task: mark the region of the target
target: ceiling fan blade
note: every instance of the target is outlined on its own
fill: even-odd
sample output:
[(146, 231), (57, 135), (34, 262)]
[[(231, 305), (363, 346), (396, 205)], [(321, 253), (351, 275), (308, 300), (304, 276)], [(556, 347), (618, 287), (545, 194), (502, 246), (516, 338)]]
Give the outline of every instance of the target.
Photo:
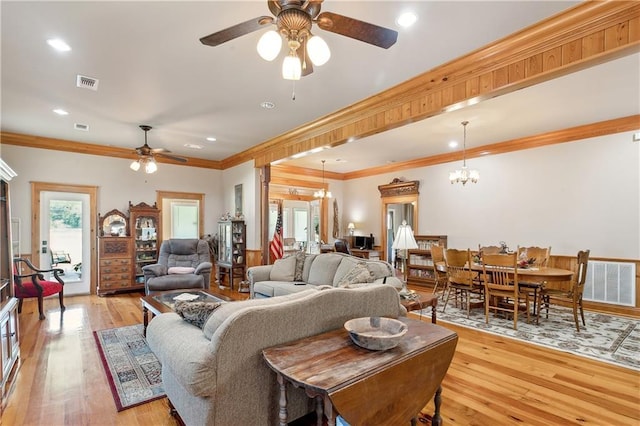
[(335, 33), (387, 49), (392, 46), (397, 40), (398, 33), (396, 31), (359, 20), (330, 12), (323, 12), (318, 16), (317, 25), (323, 30)]
[(204, 37), (200, 38), (201, 43), (210, 46), (217, 46), (223, 43), (258, 30), (267, 24), (271, 24), (275, 21), (272, 17), (266, 16), (261, 16), (230, 27), (220, 31), (216, 32)]
[(164, 148), (152, 148), (149, 150), (153, 153), (167, 153), (172, 152)]
[(306, 47), (306, 41), (305, 45), (297, 49), (296, 53), (301, 61), (302, 67), (301, 76), (305, 76), (311, 74), (313, 71), (313, 66), (308, 54)]
[(166, 154), (162, 153), (156, 153), (157, 156), (170, 159), (176, 161), (184, 163), (188, 162), (187, 161), (187, 159), (182, 157), (171, 155)]

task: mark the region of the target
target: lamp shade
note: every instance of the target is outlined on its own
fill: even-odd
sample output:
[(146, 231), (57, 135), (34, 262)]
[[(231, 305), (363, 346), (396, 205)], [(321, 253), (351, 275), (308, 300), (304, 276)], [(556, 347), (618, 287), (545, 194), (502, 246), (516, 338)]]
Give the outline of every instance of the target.
[(282, 45), (282, 39), (280, 35), (274, 30), (270, 30), (263, 34), (259, 40), (257, 46), (257, 50), (260, 56), (267, 61), (271, 61), (275, 59), (278, 55), (281, 49)]
[(156, 160), (150, 159), (146, 162), (145, 167), (145, 171), (148, 175), (157, 171), (157, 165), (155, 161)]
[(394, 249), (398, 249), (402, 250), (413, 249), (419, 248), (416, 242), (411, 227), (404, 220), (399, 227), (395, 238), (392, 247)]
[(287, 55), (284, 59), (282, 70), (282, 75), (284, 79), (291, 80), (300, 80), (301, 76), (301, 63), (299, 57), (295, 53), (292, 55)]
[(307, 49), (310, 59), (314, 65), (319, 66), (323, 65), (330, 59), (331, 53), (329, 48), (327, 44), (321, 37), (317, 36), (312, 36), (307, 43)]
[(139, 160), (135, 160), (130, 164), (130, 168), (134, 171), (138, 171), (140, 168), (140, 162)]
[(354, 223), (350, 222), (350, 224), (349, 222), (347, 228), (351, 230), (351, 229), (355, 229), (355, 227)]

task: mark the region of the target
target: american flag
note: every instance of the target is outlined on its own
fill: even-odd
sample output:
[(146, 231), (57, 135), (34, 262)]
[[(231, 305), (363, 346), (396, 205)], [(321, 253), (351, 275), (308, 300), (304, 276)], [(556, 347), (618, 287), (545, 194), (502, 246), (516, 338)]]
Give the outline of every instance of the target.
[(277, 218), (276, 225), (273, 238), (270, 244), (270, 253), (273, 260), (274, 261), (283, 257), (284, 250), (283, 247), (283, 241), (282, 218), (282, 205), (278, 203), (278, 213)]

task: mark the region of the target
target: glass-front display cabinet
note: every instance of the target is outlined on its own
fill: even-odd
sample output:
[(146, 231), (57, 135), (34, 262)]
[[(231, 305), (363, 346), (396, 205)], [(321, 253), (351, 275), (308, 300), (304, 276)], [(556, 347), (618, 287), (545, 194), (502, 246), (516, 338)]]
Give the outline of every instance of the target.
[(244, 279), (246, 267), (246, 226), (244, 220), (229, 220), (218, 222), (218, 229), (219, 240), (218, 253), (218, 259), (217, 263), (219, 282), (220, 285), (224, 285), (226, 275), (229, 274), (229, 285), (232, 290), (234, 286), (234, 278)]
[(133, 258), (135, 267), (134, 272), (136, 282), (144, 284), (144, 280), (142, 268), (143, 266), (157, 263), (160, 237), (159, 233), (160, 231), (160, 211), (157, 207), (155, 202), (153, 207), (143, 202), (133, 206), (130, 201), (129, 206), (131, 234), (134, 240), (134, 254)]

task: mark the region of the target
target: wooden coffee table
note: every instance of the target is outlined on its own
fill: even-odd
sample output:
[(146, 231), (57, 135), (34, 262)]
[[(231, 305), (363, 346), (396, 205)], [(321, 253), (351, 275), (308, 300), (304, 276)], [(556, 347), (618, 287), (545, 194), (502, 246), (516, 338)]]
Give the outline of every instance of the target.
[(433, 324), (436, 324), (436, 315), (438, 298), (438, 294), (417, 290), (412, 290), (414, 297), (407, 299), (401, 298), (401, 304), (406, 308), (408, 312), (412, 311), (425, 309), (426, 307), (431, 306), (431, 319)]
[(159, 292), (141, 298), (143, 317), (144, 334), (145, 338), (149, 319), (147, 314), (150, 312), (154, 315), (158, 315), (163, 313), (174, 312), (174, 303), (173, 298), (184, 293), (196, 294), (200, 297), (194, 301), (218, 302), (223, 301), (229, 302), (234, 300), (221, 294), (214, 293), (209, 290), (201, 289), (177, 289), (174, 290)]

